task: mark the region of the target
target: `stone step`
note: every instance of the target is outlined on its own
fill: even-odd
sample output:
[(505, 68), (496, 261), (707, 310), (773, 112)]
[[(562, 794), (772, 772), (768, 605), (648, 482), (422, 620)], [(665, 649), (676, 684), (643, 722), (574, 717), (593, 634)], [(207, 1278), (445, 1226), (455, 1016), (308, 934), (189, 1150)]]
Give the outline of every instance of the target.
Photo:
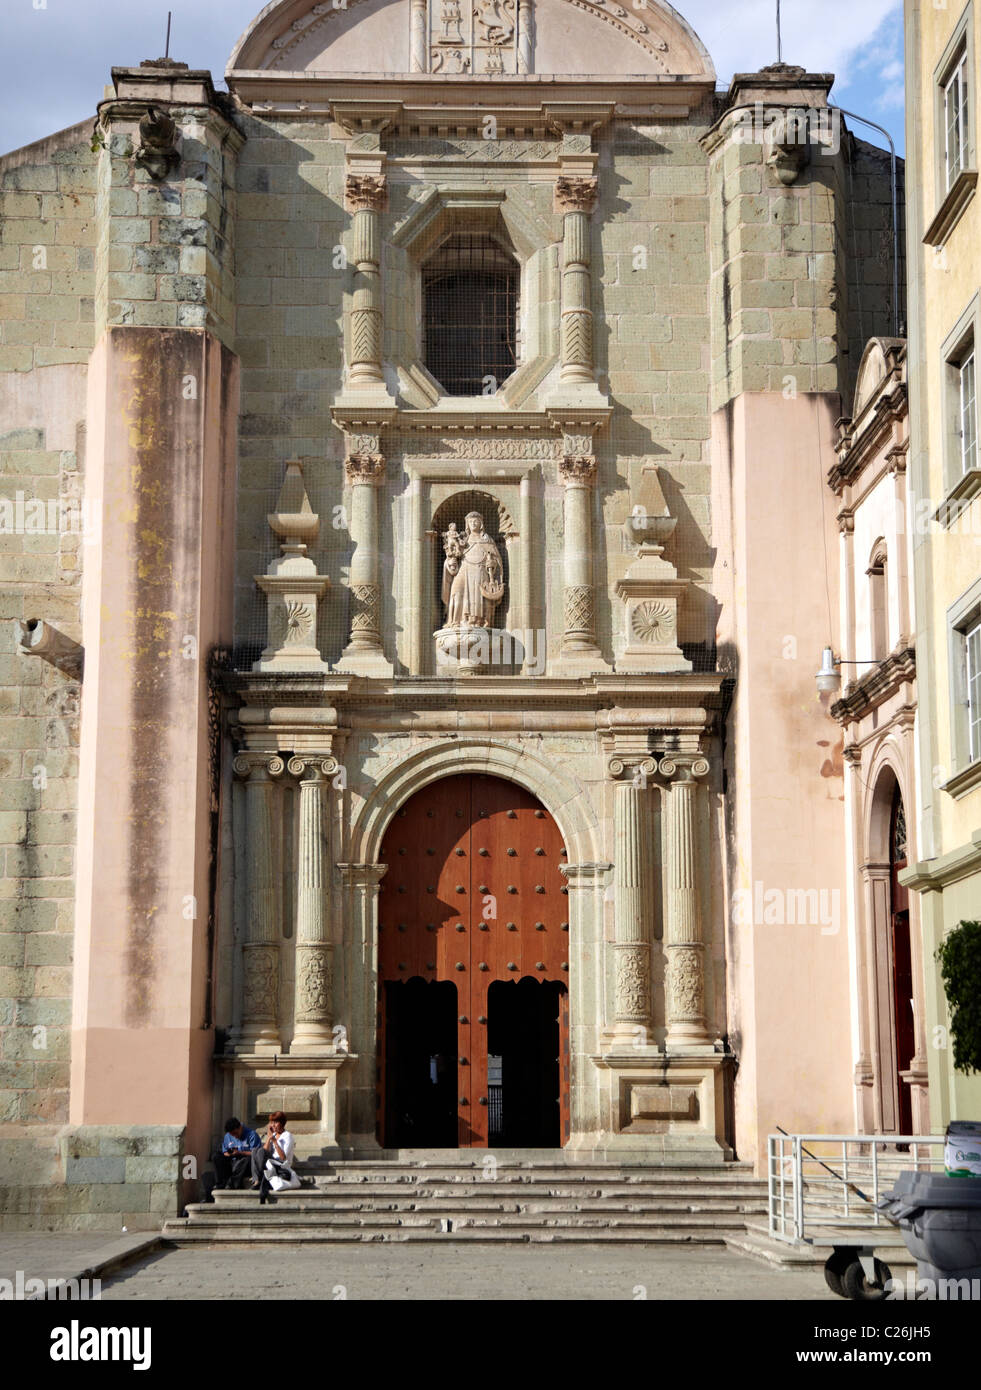
[(198, 1245), (206, 1247), (230, 1245), (283, 1244), (294, 1246), (309, 1244), (470, 1242), (507, 1245), (536, 1243), (677, 1245), (698, 1246), (725, 1244), (723, 1232), (683, 1230), (654, 1227), (543, 1227), (537, 1223), (510, 1227), (456, 1226), (447, 1232), (430, 1226), (369, 1228), (361, 1227), (283, 1227), (256, 1220), (237, 1226), (220, 1225), (195, 1227), (180, 1219), (167, 1221), (163, 1234), (166, 1240), (178, 1246)]
[(436, 1225), (444, 1219), (462, 1225), (506, 1226), (535, 1224), (543, 1228), (554, 1226), (598, 1227), (639, 1226), (715, 1230), (745, 1228), (747, 1218), (759, 1213), (640, 1212), (560, 1211), (538, 1212), (527, 1210), (478, 1212), (434, 1206), (402, 1212), (359, 1212), (313, 1211), (308, 1208), (278, 1202), (267, 1211), (258, 1208), (257, 1204), (237, 1210), (217, 1212), (209, 1203), (188, 1207), (188, 1220), (194, 1225), (228, 1228), (254, 1224), (263, 1220), (278, 1226), (343, 1228), (349, 1226), (367, 1227)]
[(417, 1164), (332, 1162), (315, 1158), (296, 1162), (298, 1171), (321, 1179), (325, 1177), (350, 1182), (375, 1181), (398, 1182), (426, 1179), (451, 1182), (483, 1179), (488, 1170), (493, 1171), (497, 1181), (549, 1180), (576, 1183), (587, 1182), (618, 1181), (626, 1183), (640, 1182), (656, 1184), (703, 1183), (725, 1186), (747, 1182), (765, 1184), (756, 1178), (748, 1165), (732, 1172), (731, 1165), (724, 1168), (676, 1168), (622, 1165), (522, 1164), (498, 1161), (491, 1165), (486, 1160), (456, 1164), (422, 1162)]
[(521, 1180), (475, 1177), (456, 1181), (440, 1178), (421, 1177), (396, 1182), (390, 1181), (333, 1179), (319, 1175), (309, 1180), (309, 1190), (355, 1193), (369, 1191), (400, 1193), (406, 1191), (441, 1192), (474, 1195), (493, 1193), (513, 1193), (528, 1190), (542, 1191), (561, 1196), (592, 1193), (612, 1197), (648, 1193), (670, 1197), (695, 1195), (726, 1200), (767, 1195), (764, 1183), (719, 1184), (655, 1183), (608, 1181), (571, 1182), (552, 1178), (528, 1178)]
[[(278, 1200), (287, 1209), (320, 1214), (362, 1212), (395, 1213), (437, 1209), (441, 1212), (522, 1211), (533, 1213), (567, 1212), (587, 1214), (653, 1212), (672, 1214), (700, 1213), (707, 1217), (732, 1213), (759, 1215), (767, 1212), (766, 1202), (758, 1199), (733, 1200), (681, 1198), (670, 1200), (655, 1195), (644, 1201), (643, 1194), (633, 1194), (630, 1199), (587, 1200), (532, 1193), (494, 1197), (481, 1194), (473, 1196), (450, 1194), (407, 1194), (399, 1199), (386, 1195), (341, 1195), (302, 1191), (282, 1193)], [(215, 1204), (200, 1204), (194, 1210), (226, 1212), (252, 1210), (258, 1197), (252, 1192), (215, 1193)]]

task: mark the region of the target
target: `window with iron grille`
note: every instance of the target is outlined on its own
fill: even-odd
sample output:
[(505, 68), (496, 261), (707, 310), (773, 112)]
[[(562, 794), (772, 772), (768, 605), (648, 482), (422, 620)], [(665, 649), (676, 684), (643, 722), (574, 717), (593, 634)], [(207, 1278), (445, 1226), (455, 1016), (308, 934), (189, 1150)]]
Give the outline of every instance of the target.
[(487, 233), (455, 233), (444, 241), (422, 269), (424, 364), (449, 396), (492, 395), (516, 367), (519, 269), (513, 258)]

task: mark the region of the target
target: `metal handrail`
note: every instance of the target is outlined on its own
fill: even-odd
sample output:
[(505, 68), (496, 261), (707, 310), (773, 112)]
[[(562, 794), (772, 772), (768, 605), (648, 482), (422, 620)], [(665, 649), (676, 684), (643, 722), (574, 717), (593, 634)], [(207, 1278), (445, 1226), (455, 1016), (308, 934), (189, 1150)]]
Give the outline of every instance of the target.
[(769, 1136), (767, 1169), (769, 1233), (774, 1238), (794, 1243), (812, 1240), (816, 1232), (830, 1228), (871, 1229), (889, 1224), (876, 1205), (901, 1171), (912, 1169), (921, 1171), (942, 1170), (944, 1136), (807, 1134), (777, 1134)]

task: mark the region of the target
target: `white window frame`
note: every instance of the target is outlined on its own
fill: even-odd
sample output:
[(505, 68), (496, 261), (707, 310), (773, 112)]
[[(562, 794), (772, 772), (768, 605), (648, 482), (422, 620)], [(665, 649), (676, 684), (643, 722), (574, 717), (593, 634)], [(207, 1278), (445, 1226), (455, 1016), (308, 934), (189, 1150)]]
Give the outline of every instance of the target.
[(958, 380), (958, 404), (960, 472), (962, 476), (978, 467), (978, 412), (976, 371), (977, 367), (975, 343), (972, 339), (957, 364)]
[(964, 634), (966, 670), (966, 694), (969, 758), (972, 763), (981, 760), (981, 617)]
[[(944, 122), (946, 189), (950, 190), (963, 169), (969, 167), (970, 136), (972, 116), (967, 48), (966, 44), (944, 86), (943, 114)], [(956, 134), (956, 145), (952, 138)]]

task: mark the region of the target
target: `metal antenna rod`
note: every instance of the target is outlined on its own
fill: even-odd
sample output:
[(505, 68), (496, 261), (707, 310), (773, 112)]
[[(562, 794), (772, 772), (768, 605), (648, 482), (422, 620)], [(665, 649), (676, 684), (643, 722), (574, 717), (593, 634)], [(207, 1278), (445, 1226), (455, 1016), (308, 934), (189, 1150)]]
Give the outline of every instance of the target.
[[(169, 49), (171, 30), (172, 11), (168, 11), (167, 28), (166, 40), (165, 57), (169, 58)], [(779, 7), (779, 0), (778, 1), (778, 9)]]
[(782, 42), (781, 19), (781, 0), (776, 0), (776, 15), (777, 37), (777, 59), (778, 63), (782, 63)]

